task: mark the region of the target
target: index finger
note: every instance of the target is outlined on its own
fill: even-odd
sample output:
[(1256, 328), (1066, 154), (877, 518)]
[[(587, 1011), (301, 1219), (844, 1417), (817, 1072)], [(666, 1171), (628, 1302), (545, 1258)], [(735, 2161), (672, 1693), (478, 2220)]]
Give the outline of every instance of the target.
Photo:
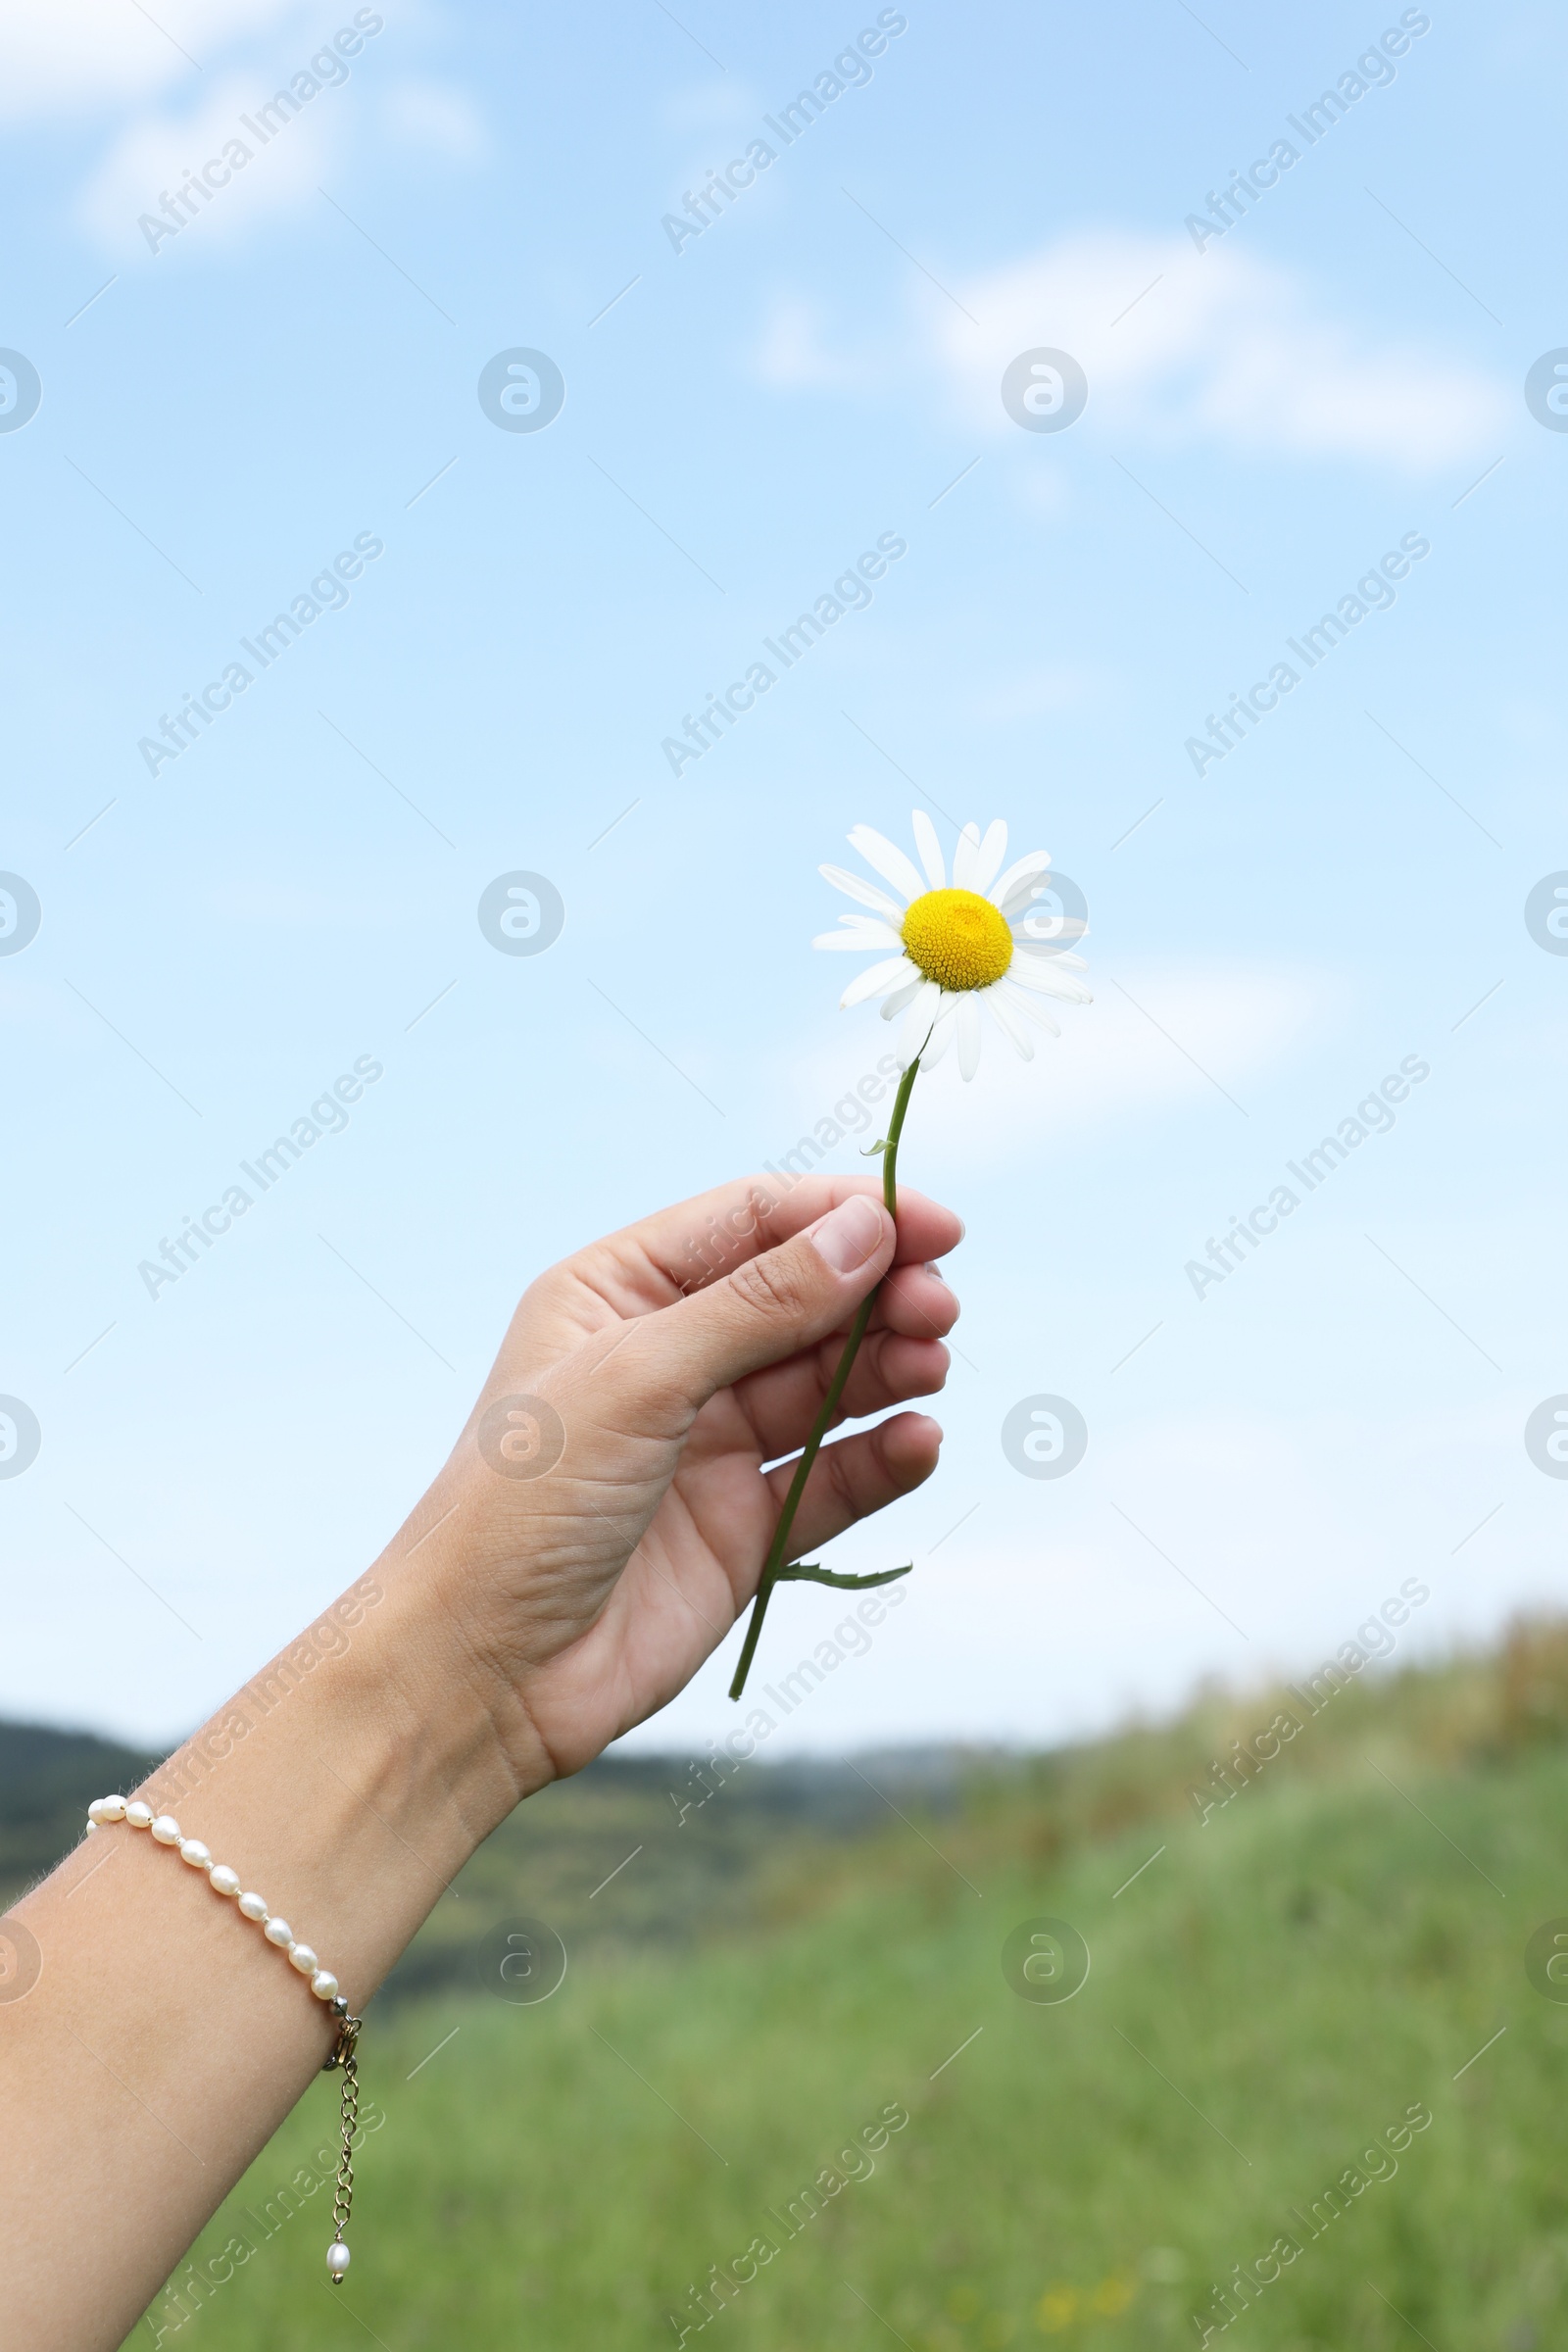
[[(855, 1194), (880, 1198), (882, 1187), (876, 1175), (808, 1175), (789, 1184), (764, 1176), (738, 1179), (645, 1218), (597, 1243), (567, 1261), (625, 1312), (642, 1310), (716, 1281), (746, 1260), (783, 1244)], [(901, 1185), (896, 1190), (897, 1244), (893, 1263), (925, 1262), (948, 1253), (963, 1236), (964, 1227), (956, 1214), (914, 1189)], [(616, 1298), (612, 1284), (631, 1294)]]

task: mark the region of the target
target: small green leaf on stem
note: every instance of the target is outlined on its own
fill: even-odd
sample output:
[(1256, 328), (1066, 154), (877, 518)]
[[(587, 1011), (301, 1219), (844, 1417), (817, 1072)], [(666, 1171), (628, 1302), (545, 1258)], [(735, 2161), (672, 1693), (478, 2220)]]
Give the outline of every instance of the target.
[(857, 1574), (833, 1572), (814, 1564), (800, 1563), (782, 1568), (776, 1572), (776, 1581), (808, 1581), (844, 1590), (863, 1589), (885, 1585), (912, 1572), (912, 1562), (904, 1566), (878, 1573)]

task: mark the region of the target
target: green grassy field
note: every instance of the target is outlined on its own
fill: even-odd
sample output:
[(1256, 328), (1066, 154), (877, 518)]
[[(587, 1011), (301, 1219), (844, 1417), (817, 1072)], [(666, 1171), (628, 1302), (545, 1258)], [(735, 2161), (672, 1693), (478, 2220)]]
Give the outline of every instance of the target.
[[(976, 2351), (1054, 2337), (1093, 2352), (1199, 2343), (1193, 2317), (1228, 2279), (1238, 2340), (1263, 2347), (1544, 2346), (1559, 2343), (1568, 2253), (1568, 2014), (1531, 1987), (1523, 1957), (1531, 1930), (1568, 1907), (1568, 1643), (1551, 1631), (1517, 1639), (1504, 1655), (1345, 1691), (1201, 1825), (1187, 1786), (1270, 1719), (1275, 1701), (1202, 1706), (1181, 1725), (1029, 1763), (982, 1763), (898, 1794), (901, 1815), (832, 1773), (800, 1783), (793, 1804), (755, 1767), (677, 1828), (661, 1767), (547, 1791), (479, 1856), (367, 2026), (364, 2090), (380, 2120), (362, 2149), (350, 2282), (326, 2287), (329, 2189), (311, 2186), (333, 2138), (335, 2085), (323, 2078), (204, 2236), (186, 2270), (131, 2338), (238, 2352), (329, 2346), (636, 2348), (727, 2340), (737, 2352)], [(559, 1924), (572, 1957), (561, 1989), (533, 2007), (488, 1996), (466, 1964), (479, 1928), (523, 1909)], [(1069, 1921), (1089, 1943), (1091, 1976), (1070, 2001), (1034, 2004), (1008, 1986), (999, 1954), (1013, 1928), (1045, 1914)], [(639, 1838), (645, 1850), (598, 1894), (588, 1890)]]

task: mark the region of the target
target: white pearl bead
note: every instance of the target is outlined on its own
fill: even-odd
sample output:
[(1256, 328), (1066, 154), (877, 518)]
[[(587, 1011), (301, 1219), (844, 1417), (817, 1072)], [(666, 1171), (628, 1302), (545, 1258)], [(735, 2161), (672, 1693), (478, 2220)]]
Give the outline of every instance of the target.
[(239, 1896), (241, 1892), (241, 1882), (237, 1873), (225, 1865), (213, 1865), (209, 1872), (210, 1882), (216, 1892), (231, 1899)]
[(167, 1847), (180, 1843), (181, 1835), (177, 1821), (168, 1814), (163, 1814), (151, 1821), (151, 1833), (154, 1839)]
[(182, 1861), (194, 1868), (209, 1870), (212, 1864), (210, 1849), (199, 1839), (189, 1838), (181, 1841), (179, 1850)]
[(122, 1822), (125, 1816), (125, 1799), (117, 1795), (112, 1795), (94, 1801), (89, 1807), (89, 1820), (95, 1825)]
[(238, 1908), (242, 1915), (253, 1922), (261, 1922), (267, 1920), (268, 1908), (265, 1898), (253, 1891), (240, 1893), (238, 1900)]
[(264, 1935), (270, 1942), (286, 1950), (294, 1940), (291, 1929), (286, 1921), (276, 1917), (268, 1918), (263, 1931)]
[(89, 1820), (86, 1825), (84, 1835), (93, 1835), (98, 1833), (101, 1825), (96, 1822)]
[(349, 2269), (351, 2258), (350, 2247), (338, 2240), (328, 2247), (326, 2260), (328, 2269), (334, 2278), (340, 2278)]
[(151, 1807), (144, 1801), (139, 1799), (127, 1802), (124, 1817), (127, 1825), (135, 1829), (144, 1830), (149, 1829), (154, 1817)]
[(311, 1988), (316, 1997), (324, 2002), (328, 2002), (336, 1997), (339, 1989), (338, 1981), (332, 1973), (324, 1969), (318, 1969), (312, 1979)]
[(289, 1949), (290, 1964), (303, 1975), (313, 1976), (318, 1966), (318, 1955), (305, 1942), (293, 1941)]

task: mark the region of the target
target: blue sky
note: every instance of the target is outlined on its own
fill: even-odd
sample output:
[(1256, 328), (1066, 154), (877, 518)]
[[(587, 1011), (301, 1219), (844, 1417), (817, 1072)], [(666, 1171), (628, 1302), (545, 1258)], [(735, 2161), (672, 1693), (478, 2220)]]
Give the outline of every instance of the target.
[[(446, 1453), (525, 1280), (576, 1242), (789, 1150), (889, 1046), (875, 1012), (835, 1010), (848, 966), (808, 951), (839, 905), (815, 871), (853, 825), (1004, 818), (1085, 892), (1094, 1003), (1027, 1068), (994, 1051), (969, 1090), (946, 1067), (917, 1087), (903, 1166), (968, 1220), (943, 1469), (841, 1562), (918, 1561), (906, 1607), (790, 1721), (779, 1746), (950, 1737), (1052, 1740), (1333, 1648), (1409, 1576), (1431, 1585), (1404, 1655), (1568, 1595), (1567, 1487), (1526, 1454), (1526, 1417), (1568, 1385), (1559, 1197), (1568, 963), (1526, 929), (1527, 894), (1568, 864), (1560, 647), (1566, 435), (1526, 405), (1527, 370), (1568, 341), (1556, 233), (1565, 27), (1555, 11), (1151, 4), (1118, 17), (1033, 8), (757, 11), (626, 0), (609, 12), (275, 5), (18, 0), (0, 36), (12, 249), (0, 342), (38, 371), (37, 413), (0, 436), (8, 586), (0, 865), (37, 893), (38, 934), (0, 961), (9, 1130), (0, 1389), (37, 1416), (38, 1457), (1, 1485), (5, 1710), (173, 1738), (371, 1558)], [(382, 1075), (188, 1275), (150, 1298), (136, 1268), (359, 1060)], [(661, 748), (884, 535), (907, 551), (699, 760)], [(1220, 1284), (1184, 1271), (1406, 1060), (1430, 1072)], [(1002, 1451), (1005, 1414), (1039, 1394), (1071, 1399), (1091, 1436), (1070, 1476), (1022, 1478)], [(552, 881), (565, 923), (545, 954), (497, 954), (475, 914), (487, 884), (519, 869)], [(1071, 354), (1089, 397), (1065, 430), (1022, 429), (1002, 401), (1004, 370), (1035, 349)], [(498, 430), (476, 390), (487, 363), (519, 348), (550, 358), (565, 399), (542, 430)], [(729, 1725), (727, 1650), (644, 1742), (684, 1745)], [(254, 676), (174, 760), (137, 749), (235, 661)], [(1280, 662), (1298, 678), (1219, 760), (1188, 747)], [(775, 153), (696, 236), (663, 221), (758, 140)], [(789, 1665), (833, 1622), (832, 1596), (803, 1589), (771, 1612), (767, 1643)], [(250, 152), (172, 234), (140, 226), (236, 137)], [(239, 648), (300, 597), (324, 607), (265, 669)], [(1368, 607), (1310, 666), (1288, 649), (1343, 600)], [(823, 75), (821, 111), (786, 142), (766, 122)], [(1247, 208), (1210, 201), (1270, 151)]]

